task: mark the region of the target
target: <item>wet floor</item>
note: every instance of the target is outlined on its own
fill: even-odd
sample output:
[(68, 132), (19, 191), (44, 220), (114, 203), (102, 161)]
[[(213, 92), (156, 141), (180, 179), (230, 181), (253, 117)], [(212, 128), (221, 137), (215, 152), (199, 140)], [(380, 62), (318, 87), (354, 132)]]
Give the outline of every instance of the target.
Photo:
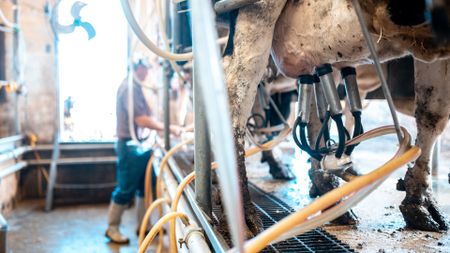
[[(137, 251), (137, 237), (135, 233), (136, 223), (134, 209), (127, 210), (123, 218), (123, 232), (131, 237), (131, 244), (126, 246), (119, 246), (108, 243), (104, 236), (106, 225), (107, 204), (58, 207), (48, 214), (43, 211), (44, 201), (26, 201), (19, 204), (17, 209), (7, 218), (10, 226), (8, 241), (12, 253), (29, 253), (59, 253), (86, 252), (125, 253)], [(395, 190), (396, 180), (405, 174), (405, 167), (396, 172), (379, 188), (354, 208), (355, 213), (359, 216), (359, 224), (355, 226), (325, 226), (326, 230), (348, 244), (359, 252), (450, 252), (450, 233), (436, 233), (404, 230), (404, 222), (398, 207), (405, 194)], [(276, 157), (281, 157), (285, 163), (291, 164), (298, 179), (288, 182), (273, 181), (265, 164), (260, 164), (258, 155), (248, 160), (248, 175), (250, 180), (268, 192), (272, 193), (293, 207), (300, 208), (311, 202), (308, 193), (310, 183), (306, 173), (309, 167), (306, 154), (301, 154), (290, 142), (285, 142), (275, 149)], [(388, 160), (395, 151), (395, 136), (389, 136), (360, 145), (354, 153), (354, 166), (362, 171), (369, 171)], [(440, 177), (434, 180), (433, 188), (441, 207), (447, 216), (450, 216), (450, 186), (446, 175), (450, 166), (450, 131), (446, 131), (442, 144), (442, 155)], [(365, 115), (371, 111), (379, 118), (388, 119), (383, 123), (378, 123), (374, 121), (364, 121), (366, 130), (389, 123), (389, 117), (383, 104), (374, 103), (365, 111)], [(409, 128), (413, 136), (415, 135), (413, 118), (399, 117), (402, 124)]]
[(123, 225), (121, 228), (124, 234), (130, 236), (131, 243), (129, 245), (121, 246), (109, 243), (104, 234), (107, 225), (106, 218), (108, 205), (104, 204), (98, 205), (85, 205), (65, 207), (56, 207), (52, 212), (48, 213), (44, 212), (44, 201), (27, 201), (19, 204), (11, 216), (7, 217), (10, 228), (8, 235), (8, 244), (10, 252), (17, 253), (133, 253), (137, 252), (136, 220), (136, 213), (134, 208), (127, 210), (123, 217)]
[[(353, 209), (359, 218), (359, 224), (355, 226), (325, 226), (326, 230), (359, 252), (450, 252), (450, 234), (415, 231), (404, 229), (405, 224), (398, 208), (406, 193), (396, 191), (396, 181), (405, 175), (406, 168), (401, 168), (392, 175), (375, 191)], [(266, 165), (258, 163), (260, 157), (256, 156), (248, 160), (248, 175), (250, 180), (265, 190), (271, 193), (297, 209), (301, 208), (312, 201), (308, 196), (310, 184), (307, 174), (310, 165), (307, 160), (307, 156), (294, 149), (291, 142), (284, 142), (274, 150), (278, 157), (282, 158), (283, 162), (291, 165), (298, 179), (288, 182), (283, 182), (272, 180)], [(396, 152), (396, 136), (389, 136), (365, 143), (359, 146), (354, 153), (353, 160), (356, 168), (363, 172), (369, 171), (384, 163)], [(447, 175), (449, 171), (450, 161), (450, 132), (448, 128), (443, 137), (441, 161), (439, 176), (434, 177), (433, 190), (440, 206), (445, 214), (450, 218), (450, 186)], [(365, 120), (365, 129), (371, 129), (378, 126), (389, 124), (389, 116), (384, 103), (372, 103), (364, 113), (372, 113), (386, 120), (380, 123), (373, 120)], [(407, 127), (415, 137), (414, 119), (404, 116), (400, 116), (401, 124)]]

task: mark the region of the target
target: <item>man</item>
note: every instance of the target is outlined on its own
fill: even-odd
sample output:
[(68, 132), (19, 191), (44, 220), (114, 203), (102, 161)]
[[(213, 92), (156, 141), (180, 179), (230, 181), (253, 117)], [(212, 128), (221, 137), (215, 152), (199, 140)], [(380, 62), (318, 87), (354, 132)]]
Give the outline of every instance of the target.
[[(136, 194), (137, 222), (139, 226), (145, 213), (144, 200), (144, 182), (146, 165), (150, 157), (151, 150), (145, 150), (137, 143), (132, 140), (128, 120), (128, 81), (126, 78), (118, 89), (116, 105), (117, 127), (117, 135), (118, 139), (115, 148), (118, 159), (117, 164), (117, 186), (112, 194), (112, 199), (108, 213), (108, 228), (105, 235), (112, 242), (122, 244), (129, 243), (129, 239), (120, 232), (119, 227), (122, 215)], [(156, 118), (146, 102), (142, 89), (141, 84), (147, 77), (149, 66), (145, 60), (140, 60), (133, 65), (134, 72), (133, 89), (133, 115), (134, 131), (139, 139), (138, 131), (146, 128), (161, 131), (164, 129), (164, 124)], [(180, 127), (171, 124), (170, 132), (175, 135), (179, 135), (181, 131)], [(153, 178), (157, 177), (153, 174)]]

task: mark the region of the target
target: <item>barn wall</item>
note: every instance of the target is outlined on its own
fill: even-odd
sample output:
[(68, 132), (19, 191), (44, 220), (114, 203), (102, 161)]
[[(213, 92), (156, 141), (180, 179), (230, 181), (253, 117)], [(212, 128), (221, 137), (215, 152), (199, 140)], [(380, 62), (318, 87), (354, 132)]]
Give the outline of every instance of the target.
[[(19, 4), (21, 21), (20, 25), (26, 47), (25, 74), (24, 84), (26, 88), (26, 93), (18, 96), (19, 106), (19, 114), (21, 129), (24, 133), (31, 132), (36, 134), (40, 143), (51, 143), (53, 138), (55, 111), (55, 78), (53, 36), (49, 25), (48, 18), (45, 14), (45, 0), (18, 0)], [(11, 209), (14, 205), (18, 190), (19, 173), (3, 179), (0, 183), (0, 206), (3, 212)], [(6, 102), (0, 104), (0, 137), (5, 137), (15, 134), (14, 121), (14, 94), (7, 94), (6, 98)], [(0, 40), (0, 47), (4, 47), (5, 66), (3, 79), (12, 80), (13, 76), (12, 52), (13, 38), (12, 34), (8, 33), (1, 35), (0, 38), (4, 37), (3, 44)], [(0, 8), (8, 19), (12, 21), (13, 13), (13, 5), (11, 0), (0, 0)]]

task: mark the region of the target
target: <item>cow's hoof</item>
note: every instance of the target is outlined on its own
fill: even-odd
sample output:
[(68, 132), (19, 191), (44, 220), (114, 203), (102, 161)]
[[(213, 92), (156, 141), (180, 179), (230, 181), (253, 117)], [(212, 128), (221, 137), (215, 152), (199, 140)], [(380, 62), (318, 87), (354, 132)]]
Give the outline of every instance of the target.
[(308, 173), (312, 183), (309, 193), (311, 198), (314, 198), (318, 196), (321, 196), (330, 191), (338, 187), (339, 187), (339, 182), (337, 177), (331, 174), (325, 172), (324, 170), (320, 169), (310, 169)]
[(247, 235), (253, 235), (250, 237), (246, 237), (249, 238), (255, 236), (260, 233), (264, 230), (262, 221), (258, 214), (256, 212), (255, 208), (252, 204), (251, 207), (247, 206), (245, 208), (245, 218), (246, 224), (248, 228)]
[(445, 217), (441, 213), (436, 204), (433, 200), (430, 204), (425, 204), (409, 203), (404, 200), (400, 206), (400, 210), (402, 213), (407, 227), (414, 229), (422, 230), (427, 231), (448, 231), (449, 225)]
[(275, 159), (272, 152), (270, 151), (265, 151), (262, 156), (261, 158), (261, 162), (267, 162), (269, 166), (269, 171), (273, 178), (277, 180), (286, 180), (286, 181), (295, 179), (295, 176), (289, 167), (281, 162)]
[(289, 166), (286, 165), (281, 163), (281, 162), (276, 161), (273, 164), (269, 163), (270, 170), (269, 171), (273, 178), (279, 180), (283, 180), (287, 181), (292, 180), (296, 178), (295, 176), (289, 167)]
[(332, 221), (331, 220), (331, 224), (336, 225), (355, 225), (358, 223), (358, 219), (357, 217), (352, 210), (349, 210), (341, 216)]

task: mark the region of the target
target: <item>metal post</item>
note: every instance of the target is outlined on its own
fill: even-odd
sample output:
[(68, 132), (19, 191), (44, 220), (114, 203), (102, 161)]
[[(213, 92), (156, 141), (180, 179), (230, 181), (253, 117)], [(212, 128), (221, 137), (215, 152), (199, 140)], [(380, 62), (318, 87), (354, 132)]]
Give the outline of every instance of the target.
[[(13, 80), (17, 82), (20, 77), (19, 54), (19, 42), (20, 30), (15, 28), (13, 35)], [(19, 101), (17, 92), (14, 92), (14, 134), (19, 134), (21, 130), (20, 127), (19, 104)], [(14, 6), (13, 9), (13, 22), (18, 25), (20, 22), (20, 11), (18, 3), (18, 0), (13, 0), (12, 2)]]
[(7, 236), (8, 226), (7, 222), (1, 214), (0, 215), (0, 253), (6, 253), (8, 252), (7, 241)]
[(53, 191), (55, 187), (56, 183), (57, 175), (57, 162), (59, 158), (60, 151), (59, 150), (59, 134), (55, 132), (54, 141), (52, 155), (52, 159), (51, 161), (49, 175), (49, 179), (47, 183), (46, 199), (45, 204), (45, 211), (48, 212), (52, 210), (53, 206)]
[(61, 120), (62, 120), (60, 107), (61, 103), (60, 98), (59, 75), (59, 52), (58, 45), (59, 39), (58, 34), (56, 31), (54, 34), (54, 44), (53, 42), (54, 50), (54, 63), (55, 101), (55, 110), (54, 133), (53, 142), (52, 159), (50, 167), (49, 175), (49, 179), (47, 184), (46, 197), (45, 207), (45, 211), (51, 211), (53, 204), (53, 191), (56, 183), (57, 173), (57, 160), (59, 159), (60, 149), (59, 141), (60, 139), (60, 132)]
[(376, 50), (374, 43), (370, 34), (367, 27), (366, 21), (361, 8), (360, 4), (358, 0), (352, 0), (355, 10), (357, 16), (364, 36), (373, 60), (376, 68), (377, 73), (381, 82), (381, 86), (385, 97), (388, 103), (391, 115), (392, 116), (397, 136), (399, 143), (401, 143), (403, 137), (399, 122), (392, 97), (379, 59)]
[[(163, 64), (163, 97), (164, 129), (164, 148), (169, 151), (170, 147), (170, 79), (171, 73), (170, 64), (166, 59)], [(171, 38), (171, 34), (170, 11), (170, 1), (165, 1), (165, 7), (166, 33), (169, 39)]]
[(164, 61), (163, 70), (163, 110), (164, 116), (163, 120), (164, 124), (164, 148), (167, 150), (171, 149), (170, 148), (170, 66), (168, 61)]
[(194, 120), (195, 126), (194, 130), (195, 136), (195, 172), (196, 176), (195, 185), (195, 193), (197, 202), (206, 214), (211, 217), (212, 208), (211, 195), (211, 163), (210, 148), (209, 133), (207, 125), (205, 103), (201, 94), (201, 90), (200, 79), (196, 73), (197, 69), (195, 61), (194, 64)]
[(211, 141), (213, 145), (215, 157), (219, 165), (217, 172), (222, 191), (222, 198), (232, 240), (234, 246), (238, 252), (243, 252), (244, 230), (245, 225), (243, 204), (239, 181), (239, 176), (237, 168), (235, 151), (230, 118), (228, 97), (222, 65), (219, 48), (216, 41), (218, 36), (215, 26), (215, 19), (211, 3), (207, 1), (197, 0), (190, 1), (193, 32), (194, 58), (199, 63), (197, 69), (202, 86), (201, 92), (206, 105), (205, 109), (207, 113), (207, 121), (212, 132)]

